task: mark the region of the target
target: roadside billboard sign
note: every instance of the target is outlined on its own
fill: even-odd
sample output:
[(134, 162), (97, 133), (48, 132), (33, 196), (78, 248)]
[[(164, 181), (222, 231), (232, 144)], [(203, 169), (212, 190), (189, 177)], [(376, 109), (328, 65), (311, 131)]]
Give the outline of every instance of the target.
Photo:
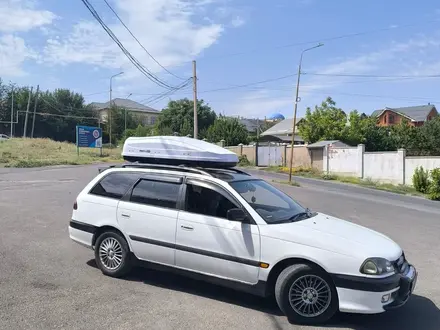
[(102, 129), (98, 127), (82, 126), (78, 125), (76, 128), (76, 143), (79, 154), (79, 147), (92, 148), (100, 148), (102, 153)]

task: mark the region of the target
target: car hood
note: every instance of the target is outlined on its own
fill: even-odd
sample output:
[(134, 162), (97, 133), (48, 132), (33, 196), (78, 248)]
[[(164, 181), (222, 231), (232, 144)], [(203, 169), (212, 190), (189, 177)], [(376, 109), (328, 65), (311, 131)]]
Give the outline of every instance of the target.
[(398, 259), (402, 252), (401, 248), (396, 243), (386, 236), (382, 234), (362, 226), (340, 219), (319, 212), (316, 216), (308, 219), (291, 223), (268, 225), (263, 229), (261, 234), (269, 237), (276, 238), (325, 250), (354, 257), (358, 256), (363, 258), (376, 257), (381, 257), (392, 261)]

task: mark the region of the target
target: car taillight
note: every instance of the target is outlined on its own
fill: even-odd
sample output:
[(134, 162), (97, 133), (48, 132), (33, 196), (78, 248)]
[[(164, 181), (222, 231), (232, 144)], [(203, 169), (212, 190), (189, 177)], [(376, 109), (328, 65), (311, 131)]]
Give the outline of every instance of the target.
[(76, 210), (77, 210), (78, 206), (77, 201), (75, 201), (73, 205), (73, 209)]

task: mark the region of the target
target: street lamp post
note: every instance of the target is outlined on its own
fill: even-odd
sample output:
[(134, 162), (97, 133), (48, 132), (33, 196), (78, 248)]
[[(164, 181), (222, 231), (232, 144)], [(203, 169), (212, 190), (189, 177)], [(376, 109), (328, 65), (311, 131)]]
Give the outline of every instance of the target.
[(111, 119), (112, 105), (113, 101), (112, 100), (112, 79), (117, 76), (121, 75), (125, 72), (121, 72), (119, 73), (114, 75), (110, 77), (110, 89), (109, 93), (110, 101), (109, 106), (110, 104), (109, 115), (109, 137), (110, 149), (112, 145), (112, 117)]
[(303, 55), (305, 52), (324, 46), (322, 45), (324, 44), (320, 43), (319, 44), (313, 47), (303, 50), (300, 57), (300, 60), (298, 68), (297, 80), (296, 93), (294, 107), (294, 115), (293, 119), (291, 149), (290, 157), (289, 176), (289, 183), (293, 182), (292, 181), (293, 156), (294, 147), (295, 131), (296, 125), (297, 107), (299, 100), (299, 88), (300, 82), (301, 70)]
[[(127, 122), (127, 109), (125, 106), (124, 117), (124, 139), (126, 139)], [(128, 99), (132, 94), (131, 92), (127, 97), (126, 99)]]

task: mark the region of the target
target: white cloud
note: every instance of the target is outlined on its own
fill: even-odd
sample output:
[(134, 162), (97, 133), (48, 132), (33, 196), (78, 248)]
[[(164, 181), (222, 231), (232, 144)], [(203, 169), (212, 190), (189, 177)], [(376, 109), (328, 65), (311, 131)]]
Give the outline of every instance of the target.
[(240, 16), (236, 16), (231, 22), (232, 26), (235, 27), (239, 27), (245, 24), (245, 20), (241, 17)]
[(270, 92), (266, 90), (258, 90), (260, 91), (251, 92), (247, 94), (240, 98), (236, 99), (232, 102), (229, 99), (228, 104), (228, 109), (225, 109), (225, 112), (230, 115), (236, 116), (240, 116), (248, 118), (263, 118), (268, 114), (274, 111), (278, 111), (282, 108), (294, 103), (292, 97), (281, 97), (274, 95)]
[(37, 27), (41, 27), (52, 23), (56, 18), (55, 14), (46, 10), (39, 10), (35, 9), (35, 2), (28, 0), (0, 0), (0, 32), (25, 32)]
[[(141, 2), (137, 0), (116, 0), (114, 7), (124, 22), (147, 49), (163, 66), (168, 67), (176, 66), (190, 60), (202, 51), (215, 43), (223, 31), (223, 26), (212, 22), (196, 23), (194, 17), (204, 6), (211, 5), (215, 0), (198, 0), (189, 2), (185, 0), (151, 0), (147, 2)], [(126, 73), (125, 78), (132, 78), (140, 75), (118, 47), (109, 37), (99, 24), (93, 21), (81, 21), (74, 26), (70, 35), (49, 39), (44, 51), (44, 59), (47, 63), (58, 64), (80, 63), (109, 68), (122, 68)], [(110, 23), (107, 19), (107, 24), (122, 43), (142, 64), (152, 71), (159, 72), (160, 68), (135, 41), (119, 22)]]
[(14, 77), (26, 75), (21, 67), (22, 63), (28, 58), (35, 58), (35, 53), (26, 46), (25, 42), (22, 38), (11, 35), (4, 35), (0, 37), (0, 76)]
[[(388, 45), (383, 45), (377, 50), (373, 51), (357, 56), (344, 59), (330, 65), (312, 70), (304, 70), (302, 71), (317, 72), (328, 76), (309, 76), (306, 84), (302, 84), (302, 89), (305, 93), (309, 93), (318, 90), (331, 87), (338, 87), (348, 80), (353, 80), (353, 77), (338, 77), (338, 75), (350, 74), (359, 75), (365, 74), (388, 75), (416, 75), (422, 72), (420, 66), (424, 66), (420, 60), (420, 55), (415, 54), (426, 51), (438, 53), (440, 46), (440, 40), (437, 36), (427, 37), (422, 35), (404, 42), (393, 42)], [(417, 60), (418, 66), (411, 65), (411, 70), (404, 64), (415, 60)], [(434, 63), (432, 67), (437, 67)], [(414, 70), (417, 66), (418, 70)]]

